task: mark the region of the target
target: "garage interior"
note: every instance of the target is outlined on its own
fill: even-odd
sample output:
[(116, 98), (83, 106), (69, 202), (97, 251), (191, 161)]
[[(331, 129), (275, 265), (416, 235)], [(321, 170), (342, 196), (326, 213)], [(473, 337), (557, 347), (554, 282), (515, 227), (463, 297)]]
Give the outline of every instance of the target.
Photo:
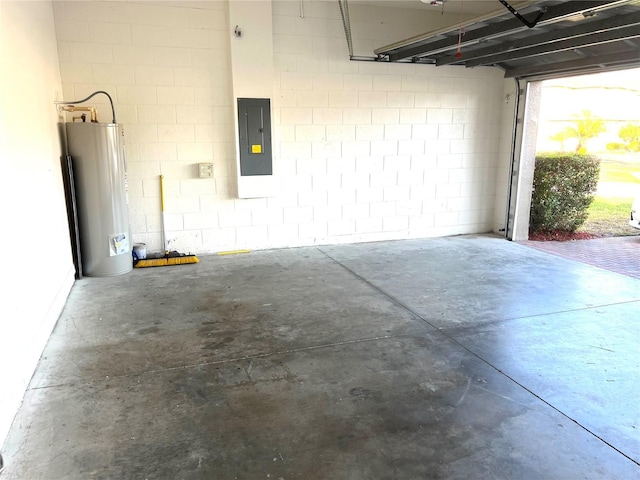
[[(2, 478), (636, 478), (640, 476), (638, 317), (640, 310), (640, 280), (509, 242), (526, 238), (537, 79), (638, 66), (637, 1), (445, 2), (275, 1), (231, 2), (1, 2), (2, 113), (3, 203), (7, 231), (20, 232), (20, 250), (38, 254), (37, 270), (20, 255), (6, 255), (2, 299), (7, 313), (0, 325)], [(80, 99), (98, 90), (111, 92), (126, 138), (131, 239), (159, 252), (164, 245), (200, 256), (197, 264), (135, 270), (122, 275), (77, 278), (59, 157), (64, 150), (60, 124), (71, 119), (58, 112), (54, 101)], [(273, 175), (244, 179), (237, 162), (237, 98), (272, 98)], [(166, 239), (159, 209), (158, 175), (164, 175), (167, 188)], [(100, 121), (107, 121), (108, 102), (96, 98)], [(211, 164), (212, 178), (198, 178), (196, 167)]]

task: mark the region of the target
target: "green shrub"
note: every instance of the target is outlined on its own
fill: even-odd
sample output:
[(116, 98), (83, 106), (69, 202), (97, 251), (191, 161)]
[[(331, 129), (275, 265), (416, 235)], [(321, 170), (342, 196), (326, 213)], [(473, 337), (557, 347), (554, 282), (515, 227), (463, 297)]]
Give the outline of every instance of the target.
[(584, 223), (588, 215), (588, 208), (592, 200), (597, 187), (600, 162), (598, 158), (590, 155), (561, 153), (538, 154), (536, 159), (530, 221), (530, 227), (532, 231), (552, 231), (557, 230), (573, 232)]
[(621, 152), (625, 151), (626, 147), (626, 144), (618, 142), (608, 142), (606, 145), (606, 150), (608, 151)]

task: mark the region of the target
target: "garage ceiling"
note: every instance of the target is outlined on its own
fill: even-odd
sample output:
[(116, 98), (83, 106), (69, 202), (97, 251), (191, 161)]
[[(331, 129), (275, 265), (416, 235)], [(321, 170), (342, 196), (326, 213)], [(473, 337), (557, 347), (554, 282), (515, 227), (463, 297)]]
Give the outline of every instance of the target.
[[(399, 41), (374, 50), (379, 61), (424, 63), (438, 65), (462, 65), (469, 68), (479, 66), (496, 66), (503, 69), (507, 78), (541, 79), (640, 66), (640, 0), (606, 1), (567, 1), (547, 0), (524, 2), (510, 2), (495, 0), (495, 8), (489, 13), (458, 25)], [(465, 1), (457, 3), (464, 13)]]

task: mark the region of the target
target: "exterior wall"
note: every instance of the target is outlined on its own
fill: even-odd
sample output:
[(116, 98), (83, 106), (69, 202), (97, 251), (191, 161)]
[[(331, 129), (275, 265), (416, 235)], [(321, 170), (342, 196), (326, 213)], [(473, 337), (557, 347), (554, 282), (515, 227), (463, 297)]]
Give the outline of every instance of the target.
[[(499, 165), (503, 84), (502, 71), (488, 68), (473, 69), (349, 61), (338, 2), (311, 1), (299, 2), (275, 1), (272, 10), (273, 47), (274, 168), (278, 194), (267, 198), (238, 199), (236, 189), (235, 145), (230, 44), (237, 41), (228, 23), (227, 2), (53, 2), (65, 99), (79, 99), (101, 88), (114, 94), (119, 121), (125, 124), (129, 158), (130, 204), (133, 240), (146, 243), (149, 251), (161, 250), (158, 175), (165, 175), (168, 240), (172, 249), (201, 253), (242, 248), (263, 248), (486, 232), (494, 228), (496, 176)], [(356, 55), (371, 55), (375, 47), (459, 20), (456, 15), (432, 10), (420, 15), (408, 10), (352, 5), (350, 13)], [(196, 163), (214, 162), (214, 180), (196, 178)]]
[(529, 225), (536, 151), (536, 142), (538, 134), (539, 119), (542, 82), (526, 82), (526, 99), (523, 106), (522, 123), (522, 137), (517, 155), (517, 172), (518, 170), (515, 205), (512, 240), (517, 241), (529, 240)]
[(0, 444), (8, 431), (50, 333), (61, 311), (74, 280), (74, 275), (60, 163), (61, 152), (56, 124), (57, 118), (54, 102), (61, 93), (61, 87), (51, 2), (1, 1), (0, 7), (0, 163), (2, 170), (0, 185), (3, 248), (2, 273), (0, 336)]

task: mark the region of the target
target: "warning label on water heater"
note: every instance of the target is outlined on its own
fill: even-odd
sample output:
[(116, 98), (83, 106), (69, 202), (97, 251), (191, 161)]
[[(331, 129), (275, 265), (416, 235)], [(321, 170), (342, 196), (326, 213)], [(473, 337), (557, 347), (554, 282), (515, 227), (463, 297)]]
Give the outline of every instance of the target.
[(110, 256), (114, 256), (129, 253), (129, 240), (126, 233), (110, 236), (109, 246), (110, 244)]

